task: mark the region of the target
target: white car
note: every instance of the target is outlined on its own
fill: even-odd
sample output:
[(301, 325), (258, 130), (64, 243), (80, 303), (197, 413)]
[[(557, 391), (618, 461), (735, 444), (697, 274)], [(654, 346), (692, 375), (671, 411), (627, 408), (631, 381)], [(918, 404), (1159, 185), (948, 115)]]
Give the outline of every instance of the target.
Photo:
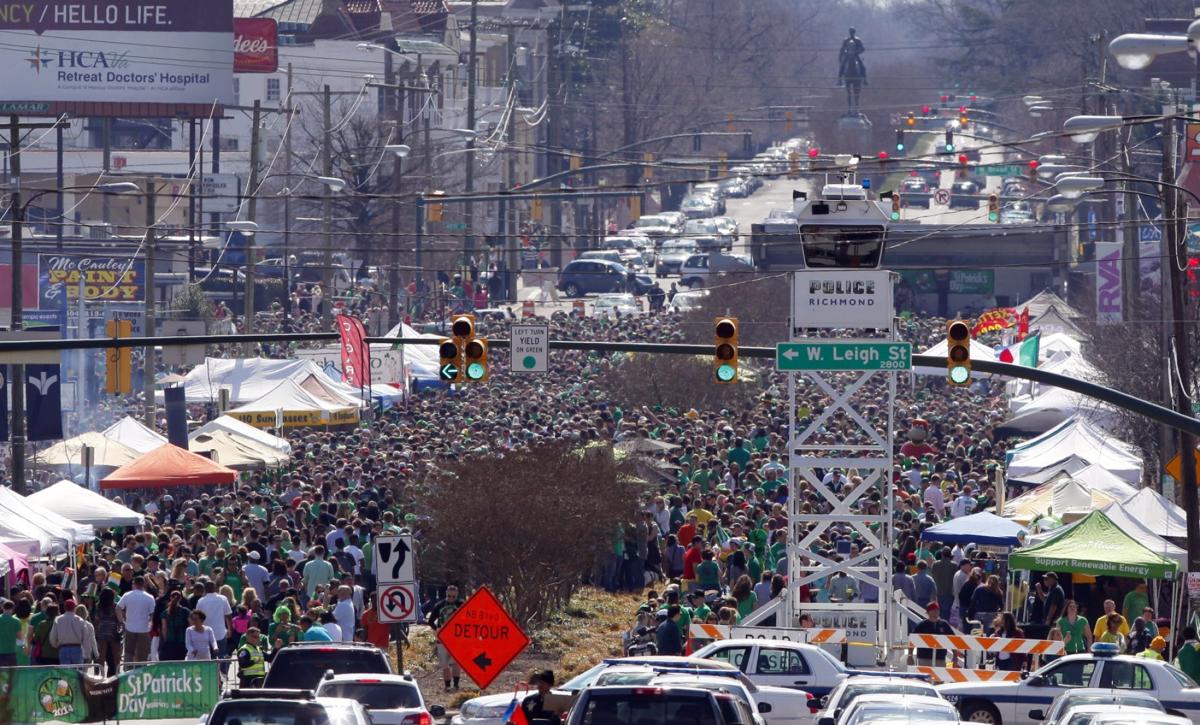
[(697, 309), (703, 304), (704, 299), (709, 296), (710, 290), (699, 289), (697, 290), (692, 290), (677, 292), (670, 304), (671, 309), (677, 312), (682, 312)]
[(714, 283), (714, 277), (724, 274), (739, 273), (744, 274), (753, 272), (754, 268), (752, 262), (741, 256), (716, 253), (699, 253), (691, 256), (680, 265), (681, 284), (695, 289), (709, 286)]
[(672, 220), (664, 215), (646, 215), (639, 218), (634, 224), (630, 231), (634, 233), (654, 238), (669, 236), (677, 232), (676, 226)]
[(871, 672), (851, 670), (819, 646), (791, 641), (750, 639), (728, 639), (713, 642), (696, 652), (694, 657), (720, 661), (736, 666), (759, 687), (772, 686), (804, 689), (815, 697), (824, 697), (845, 680), (855, 675), (870, 674), (887, 674), (894, 677), (910, 677), (917, 681), (927, 681), (924, 677), (916, 674)]
[(1144, 711), (1140, 713), (1100, 713), (1092, 718), (1089, 725), (1192, 725), (1193, 721), (1186, 717), (1164, 714), (1151, 711)]
[(1178, 668), (1164, 661), (1115, 654), (1115, 646), (1098, 642), (1091, 653), (1064, 656), (1044, 666), (1025, 679), (1014, 682), (981, 682), (944, 684), (937, 687), (944, 698), (955, 704), (964, 720), (1001, 725), (1033, 725), (1040, 722), (1039, 717), (1062, 693), (1079, 688), (1128, 689), (1145, 693), (1157, 698), (1169, 714), (1200, 719), (1200, 687)]
[(411, 675), (346, 674), (333, 676), (322, 680), (318, 686), (315, 695), (320, 698), (328, 697), (345, 698), (356, 701), (366, 708), (374, 725), (432, 725), (434, 718), (444, 718), (445, 709), (439, 705), (427, 707), (417, 683)]
[(941, 698), (916, 695), (871, 695), (858, 698), (846, 709), (838, 720), (836, 725), (872, 725), (876, 723), (907, 723), (925, 725), (929, 723), (958, 723), (958, 713), (952, 705)]
[(595, 300), (593, 311), (594, 316), (601, 316), (612, 317), (618, 315), (638, 315), (641, 311), (636, 299), (632, 294), (625, 293), (599, 294)]
[(1072, 707), (1063, 713), (1055, 725), (1091, 725), (1099, 720), (1117, 716), (1121, 718), (1120, 722), (1135, 723), (1139, 724), (1152, 722), (1149, 718), (1175, 718), (1166, 714), (1160, 709), (1129, 705), (1109, 704), (1087, 704)]
[(1084, 705), (1107, 704), (1128, 705), (1156, 709), (1163, 713), (1163, 706), (1153, 695), (1136, 690), (1122, 689), (1109, 689), (1075, 688), (1067, 691), (1057, 697), (1045, 713), (1039, 710), (1030, 712), (1031, 718), (1042, 721), (1046, 725), (1055, 725), (1066, 711), (1072, 708)]
[(917, 695), (940, 698), (936, 687), (930, 683), (918, 681), (910, 678), (865, 675), (851, 677), (844, 680), (827, 695), (819, 700), (821, 707), (817, 717), (817, 725), (831, 725), (836, 722), (846, 708), (859, 697), (882, 695), (893, 696)]

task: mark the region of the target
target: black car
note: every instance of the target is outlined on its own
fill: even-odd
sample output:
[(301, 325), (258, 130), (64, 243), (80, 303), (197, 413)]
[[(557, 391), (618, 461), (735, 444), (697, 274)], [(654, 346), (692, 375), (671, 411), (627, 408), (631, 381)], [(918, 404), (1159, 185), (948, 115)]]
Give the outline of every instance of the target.
[(951, 190), (951, 196), (949, 202), (949, 208), (953, 209), (958, 208), (965, 208), (974, 209), (978, 208), (980, 199), (979, 194), (979, 186), (973, 182), (967, 181), (962, 181), (953, 183)]
[(655, 285), (653, 279), (645, 275), (635, 275), (635, 289), (627, 290), (629, 270), (623, 265), (600, 259), (577, 259), (568, 263), (559, 273), (557, 288), (569, 297), (580, 297), (590, 293), (629, 292), (639, 295), (644, 294)]
[(277, 652), (271, 662), (263, 683), (264, 688), (299, 690), (315, 690), (326, 672), (331, 671), (335, 674), (393, 674), (386, 653), (369, 643), (313, 641), (295, 643), (284, 647)]
[(223, 699), (216, 704), (211, 712), (200, 720), (203, 725), (240, 725), (246, 723), (291, 723), (309, 725), (371, 725), (371, 717), (362, 705), (350, 699), (315, 697), (312, 690), (272, 689), (234, 689)]

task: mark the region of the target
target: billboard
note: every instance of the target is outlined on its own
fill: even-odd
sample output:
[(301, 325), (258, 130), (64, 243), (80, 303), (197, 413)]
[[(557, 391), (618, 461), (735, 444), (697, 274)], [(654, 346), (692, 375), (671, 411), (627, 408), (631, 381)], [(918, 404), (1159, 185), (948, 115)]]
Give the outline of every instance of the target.
[(39, 254), (38, 279), (39, 309), (52, 309), (60, 307), (65, 303), (71, 305), (78, 301), (82, 278), (84, 298), (89, 301), (95, 300), (113, 302), (134, 302), (145, 300), (145, 264), (143, 260), (135, 260), (122, 256), (56, 254)]
[(9, 6), (0, 15), (0, 32), (7, 41), (0, 46), (0, 64), (6, 69), (5, 101), (23, 107), (25, 115), (57, 115), (64, 112), (95, 116), (125, 115), (145, 117), (168, 116), (209, 116), (214, 105), (232, 104), (232, 78), (234, 54), (232, 0), (158, 0), (152, 4), (136, 0), (38, 0)]
[(278, 34), (277, 21), (273, 18), (234, 18), (234, 73), (275, 73), (278, 68)]

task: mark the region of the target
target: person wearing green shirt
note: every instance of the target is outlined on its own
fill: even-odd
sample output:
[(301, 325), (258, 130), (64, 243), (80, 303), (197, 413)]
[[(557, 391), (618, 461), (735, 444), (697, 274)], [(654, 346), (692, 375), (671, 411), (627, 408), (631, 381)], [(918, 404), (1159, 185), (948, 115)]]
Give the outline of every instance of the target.
[(1086, 619), (1078, 616), (1078, 604), (1073, 600), (1068, 600), (1066, 606), (1066, 614), (1058, 620), (1058, 625), (1062, 634), (1062, 638), (1065, 644), (1065, 654), (1085, 653), (1089, 652), (1092, 642), (1090, 627)]
[(1183, 630), (1183, 637), (1184, 641), (1177, 654), (1175, 664), (1194, 681), (1200, 682), (1200, 645), (1195, 627), (1189, 626)]
[(720, 569), (714, 558), (713, 552), (711, 551), (704, 551), (702, 555), (702, 562), (696, 565), (695, 570), (697, 581), (697, 588), (704, 590), (721, 590), (720, 577)]
[(727, 451), (726, 456), (726, 460), (731, 463), (737, 463), (741, 470), (745, 469), (751, 457), (751, 453), (745, 446), (744, 439), (738, 438), (734, 442), (734, 446)]
[(0, 614), (0, 667), (17, 667), (17, 657), (18, 641), (22, 628), (22, 623), (14, 614), (15, 604), (10, 600), (5, 600), (3, 607), (3, 614)]
[(743, 548), (747, 558), (747, 568), (752, 581), (757, 581), (761, 580), (763, 569), (762, 561), (756, 556), (752, 545), (748, 544)]
[[(685, 606), (680, 606), (681, 615), (677, 623), (679, 626), (682, 640), (686, 643), (689, 635), (690, 625), (692, 621), (692, 614), (689, 608)], [(681, 604), (680, 599), (680, 594), (678, 589), (672, 589), (667, 592), (667, 607)]]
[(1139, 581), (1134, 590), (1128, 593), (1123, 600), (1122, 611), (1127, 621), (1131, 622), (1142, 614), (1143, 609), (1150, 605), (1147, 593), (1147, 585), (1145, 581)]
[(711, 611), (705, 600), (704, 590), (693, 590), (689, 595), (690, 613), (692, 621), (699, 623), (705, 623)]

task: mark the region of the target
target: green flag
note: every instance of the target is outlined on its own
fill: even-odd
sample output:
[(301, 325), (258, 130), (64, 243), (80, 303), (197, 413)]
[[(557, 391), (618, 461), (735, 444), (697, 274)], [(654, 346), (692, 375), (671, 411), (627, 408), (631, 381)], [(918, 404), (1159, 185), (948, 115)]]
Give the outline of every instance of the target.
[(1037, 367), (1039, 354), (1040, 342), (1040, 332), (1032, 335), (1022, 342), (1019, 350), (1018, 359), (1018, 363), (1023, 366), (1032, 367)]

